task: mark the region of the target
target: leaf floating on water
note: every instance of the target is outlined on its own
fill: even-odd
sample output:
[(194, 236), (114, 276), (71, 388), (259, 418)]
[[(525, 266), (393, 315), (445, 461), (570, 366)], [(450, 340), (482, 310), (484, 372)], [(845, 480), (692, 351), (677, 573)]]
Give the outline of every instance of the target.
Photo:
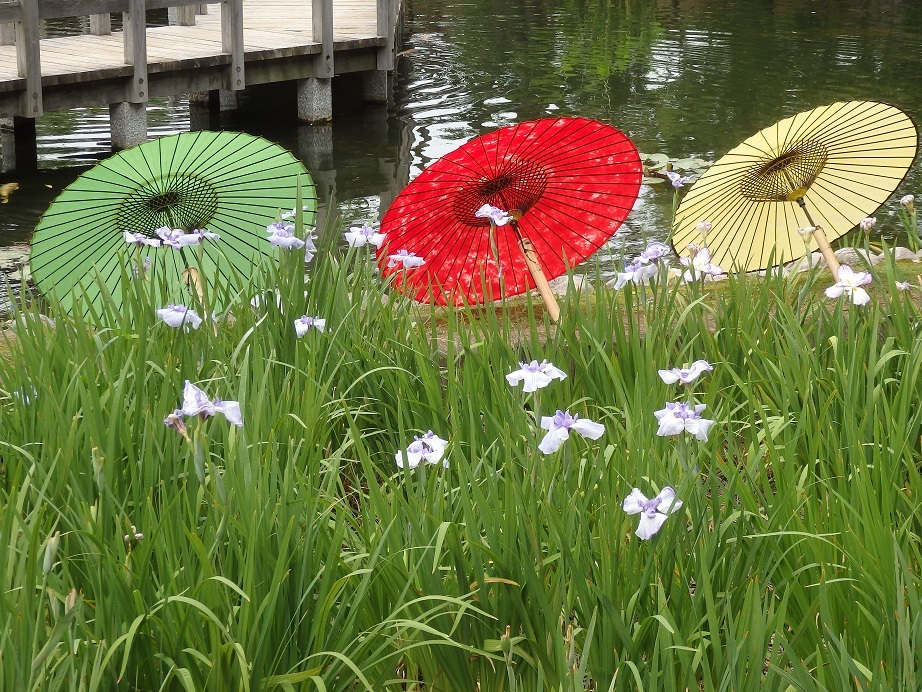
[(687, 170), (694, 166), (694, 159), (690, 158), (683, 158), (681, 159), (676, 159), (673, 163), (674, 168), (677, 168), (683, 170)]
[(669, 162), (669, 156), (663, 153), (656, 153), (650, 154), (640, 153), (641, 161), (648, 162), (654, 166), (663, 166)]
[(676, 159), (673, 163), (674, 167), (681, 170), (692, 170), (709, 167), (711, 163), (702, 159), (694, 157)]
[(644, 184), (653, 185), (657, 184), (661, 184), (665, 182), (664, 178), (644, 176), (641, 182)]

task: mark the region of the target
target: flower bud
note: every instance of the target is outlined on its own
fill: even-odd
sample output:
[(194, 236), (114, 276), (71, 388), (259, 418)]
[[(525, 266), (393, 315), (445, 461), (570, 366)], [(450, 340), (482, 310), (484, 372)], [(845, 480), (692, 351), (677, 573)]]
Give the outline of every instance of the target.
[(863, 231), (867, 232), (871, 230), (875, 227), (876, 223), (876, 218), (871, 217), (867, 217), (859, 222), (859, 228)]
[(805, 240), (809, 240), (816, 231), (816, 226), (807, 226), (806, 227), (798, 228), (797, 231), (801, 236)]
[(71, 590), (65, 598), (64, 604), (65, 608), (65, 613), (70, 612), (76, 605), (78, 594), (76, 588), (72, 588)]
[(704, 244), (706, 244), (707, 234), (712, 230), (713, 226), (711, 222), (703, 220), (697, 224), (696, 229), (700, 235)]
[(91, 456), (94, 473), (94, 477), (97, 485), (98, 491), (102, 493), (105, 486), (105, 477), (103, 471), (103, 467), (104, 457), (101, 456), (97, 447), (93, 447), (91, 450)]
[(900, 199), (900, 204), (906, 208), (910, 213), (914, 210), (914, 195), (906, 195)]
[(183, 413), (181, 409), (175, 409), (172, 413), (168, 414), (164, 420), (164, 426), (177, 430), (188, 442), (189, 438), (183, 418)]
[(135, 525), (130, 525), (130, 533), (124, 535), (124, 540), (126, 544), (130, 544), (138, 542), (144, 539), (144, 534), (138, 532)]
[(507, 625), (505, 633), (501, 636), (500, 643), (500, 647), (503, 652), (508, 656), (511, 652), (513, 644), (511, 637), (511, 626)]
[(53, 535), (48, 538), (45, 549), (43, 564), (43, 574), (46, 575), (50, 572), (53, 566), (60, 543), (60, 531), (56, 531)]

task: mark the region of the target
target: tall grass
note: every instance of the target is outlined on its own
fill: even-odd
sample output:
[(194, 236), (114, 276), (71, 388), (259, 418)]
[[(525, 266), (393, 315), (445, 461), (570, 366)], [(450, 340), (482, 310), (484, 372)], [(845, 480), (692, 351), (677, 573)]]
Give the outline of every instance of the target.
[[(873, 304), (860, 308), (830, 302), (784, 276), (730, 280), (717, 290), (662, 284), (568, 295), (559, 327), (529, 302), (451, 311), (412, 304), (387, 290), (360, 249), (340, 258), (321, 254), (306, 284), (296, 260), (259, 267), (252, 281), (205, 296), (200, 315), (220, 306), (216, 322), (188, 332), (168, 328), (153, 312), (167, 302), (196, 302), (145, 281), (127, 281), (123, 302), (105, 301), (88, 322), (48, 305), (53, 328), (38, 318), (38, 307), (19, 303), (9, 359), (0, 359), (0, 536), (0, 679), (3, 689), (368, 690), (710, 690), (917, 689), (922, 683), (922, 605), (920, 601), (921, 344), (918, 309), (881, 274)], [(661, 382), (656, 371), (701, 358), (715, 366), (693, 389), (715, 423), (707, 441), (658, 436), (654, 411), (685, 395)], [(685, 504), (651, 541), (640, 541), (620, 504), (634, 486), (650, 496), (670, 484)], [(162, 422), (177, 407), (187, 378), (214, 397), (241, 402), (243, 428), (216, 418), (188, 420), (188, 439)], [(540, 453), (538, 420), (560, 408), (603, 422), (607, 431), (596, 443), (573, 435), (555, 455)], [(394, 454), (428, 429), (449, 440), (447, 464), (398, 470)], [(551, 360), (569, 376), (529, 396), (507, 385), (504, 375), (532, 358)], [(327, 318), (327, 330), (296, 339), (292, 321), (303, 313)], [(262, 292), (279, 287), (281, 304)]]

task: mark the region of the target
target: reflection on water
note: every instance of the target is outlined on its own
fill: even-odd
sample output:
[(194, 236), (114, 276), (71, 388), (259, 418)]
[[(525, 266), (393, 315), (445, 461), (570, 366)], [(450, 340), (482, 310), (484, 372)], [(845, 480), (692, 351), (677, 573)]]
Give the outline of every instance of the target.
[[(901, 0), (510, 0), (501, 4), (489, 0), (409, 0), (392, 108), (360, 108), (355, 81), (337, 77), (334, 122), (330, 128), (309, 128), (296, 123), (292, 84), (248, 89), (238, 112), (224, 113), (211, 127), (238, 129), (267, 137), (294, 151), (310, 167), (321, 193), (350, 225), (377, 216), (406, 182), (434, 160), (467, 140), (503, 125), (546, 116), (581, 115), (606, 121), (627, 132), (642, 152), (715, 159), (753, 133), (779, 119), (840, 99), (879, 99), (898, 105), (918, 121), (922, 107), (917, 75), (922, 74), (922, 14)], [(38, 217), (59, 189), (108, 151), (108, 109), (89, 109), (45, 115), (38, 123), (40, 171), (29, 175), (0, 174), (0, 183), (15, 180), (22, 186), (0, 210), (0, 246), (24, 246)], [(611, 243), (610, 255), (634, 251), (644, 240), (665, 238), (674, 202), (670, 188), (643, 186), (636, 208)], [(187, 131), (190, 117), (184, 98), (154, 102), (149, 115), (152, 134)], [(899, 195), (922, 191), (922, 174), (918, 163), (881, 213), (878, 226), (886, 234), (897, 230), (891, 215)]]

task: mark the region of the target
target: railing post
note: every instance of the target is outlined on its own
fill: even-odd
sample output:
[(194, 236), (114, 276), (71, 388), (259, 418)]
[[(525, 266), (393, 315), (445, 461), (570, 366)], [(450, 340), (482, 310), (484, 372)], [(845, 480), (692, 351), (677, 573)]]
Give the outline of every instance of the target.
[(299, 120), (310, 123), (326, 123), (332, 119), (332, 79), (334, 75), (333, 54), (333, 23), (332, 0), (312, 0), (312, 41), (321, 44), (321, 51), (313, 60), (313, 76), (297, 81), (297, 103)]
[(148, 85), (146, 43), (146, 5), (145, 0), (128, 0), (129, 11), (123, 15), (124, 42), (124, 55), (125, 63), (134, 67), (134, 72), (132, 80), (128, 87), (125, 100), (132, 103), (145, 103), (148, 99)]
[(208, 15), (208, 8), (207, 4), (203, 3), (201, 4), (195, 4), (195, 15)]
[(89, 30), (92, 35), (111, 35), (111, 16), (107, 13), (105, 14), (95, 14), (89, 16)]
[(35, 118), (43, 114), (39, 36), (39, 24), (38, 1), (30, 2), (20, 2), (20, 21), (15, 24), (18, 70), (20, 76), (25, 77), (26, 87), (21, 100), (20, 111), (23, 117)]
[(124, 59), (126, 64), (133, 66), (133, 74), (127, 86), (124, 101), (110, 104), (110, 125), (112, 146), (114, 150), (124, 149), (139, 144), (147, 139), (147, 124), (146, 103), (149, 97), (146, 42), (146, 0), (127, 0), (128, 12), (123, 13), (123, 25)]
[(189, 5), (187, 6), (178, 6), (168, 8), (168, 22), (170, 25), (191, 26), (195, 25), (196, 5)]
[(390, 92), (389, 73), (394, 69), (395, 57), (396, 3), (400, 0), (376, 0), (377, 35), (385, 39), (384, 45), (380, 46), (376, 53), (376, 69), (363, 72), (363, 100), (368, 103), (386, 104), (389, 100)]
[(377, 70), (390, 71), (394, 69), (394, 63), (396, 24), (396, 3), (400, 0), (377, 0), (376, 4), (377, 18), (377, 35), (386, 37), (386, 44), (379, 48), (377, 55)]
[(15, 24), (9, 23), (0, 23), (0, 46), (5, 45), (15, 45)]
[(225, 86), (227, 90), (235, 91), (245, 89), (244, 48), (242, 0), (221, 0), (221, 23), (222, 51), (230, 55), (231, 60)]
[(317, 57), (315, 63), (314, 76), (318, 78), (332, 78), (334, 74), (333, 53), (333, 13), (332, 0), (312, 0), (312, 40), (321, 44), (321, 52)]

